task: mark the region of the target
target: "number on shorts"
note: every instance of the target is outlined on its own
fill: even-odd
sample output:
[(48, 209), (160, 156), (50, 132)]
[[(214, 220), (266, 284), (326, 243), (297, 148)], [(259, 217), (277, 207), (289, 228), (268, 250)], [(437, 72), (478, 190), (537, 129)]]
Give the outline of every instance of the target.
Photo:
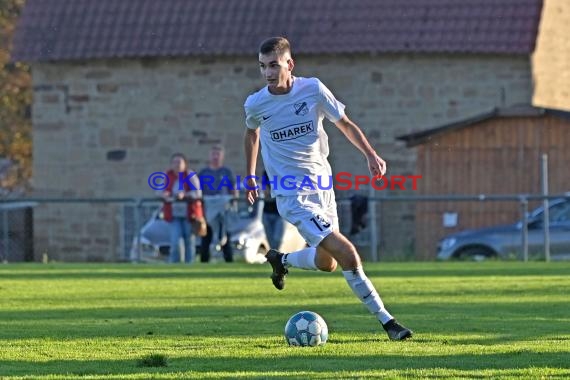
[(318, 215), (314, 215), (316, 216), (310, 219), (316, 226), (320, 231), (322, 231), (327, 228), (329, 228), (331, 224), (325, 220), (322, 216)]

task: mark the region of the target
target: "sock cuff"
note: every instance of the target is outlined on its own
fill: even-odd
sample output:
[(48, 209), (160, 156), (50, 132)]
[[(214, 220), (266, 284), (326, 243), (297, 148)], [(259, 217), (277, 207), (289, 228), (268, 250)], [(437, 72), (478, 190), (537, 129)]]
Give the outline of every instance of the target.
[(316, 261), (316, 248), (305, 248), (298, 251), (289, 253), (282, 256), (281, 261), (284, 266), (309, 270), (317, 270)]
[(362, 266), (358, 266), (358, 267), (352, 270), (346, 271), (342, 271), (344, 277), (348, 280), (356, 279), (360, 278), (360, 279), (364, 280), (367, 278), (363, 270)]

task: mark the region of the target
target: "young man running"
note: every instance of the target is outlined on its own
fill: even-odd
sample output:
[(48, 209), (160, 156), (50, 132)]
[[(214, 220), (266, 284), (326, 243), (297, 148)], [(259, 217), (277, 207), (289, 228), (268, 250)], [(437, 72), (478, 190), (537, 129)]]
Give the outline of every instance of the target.
[(266, 256), (273, 269), (271, 278), (275, 287), (282, 291), (289, 267), (333, 272), (339, 264), (345, 278), (354, 293), (378, 319), (391, 340), (403, 340), (412, 337), (412, 331), (399, 324), (386, 309), (378, 293), (363, 271), (361, 260), (353, 244), (339, 232), (336, 204), (333, 189), (321, 190), (323, 182), (330, 181), (332, 171), (327, 159), (329, 153), (328, 138), (322, 126), (324, 116), (335, 124), (355, 147), (365, 155), (372, 176), (383, 176), (386, 170), (386, 163), (375, 152), (358, 126), (351, 121), (344, 112), (345, 106), (316, 78), (294, 77), (292, 73), (294, 66), (289, 42), (284, 37), (273, 37), (262, 42), (259, 49), (259, 63), (261, 73), (268, 85), (248, 97), (245, 103), (246, 122), (245, 147), (248, 181), (247, 197), (252, 204), (258, 196), (257, 185), (255, 178), (258, 151), (260, 142), (264, 164), (272, 184), (272, 193), (276, 197), (279, 213), (298, 229), (310, 247), (296, 252), (284, 254), (272, 249)]

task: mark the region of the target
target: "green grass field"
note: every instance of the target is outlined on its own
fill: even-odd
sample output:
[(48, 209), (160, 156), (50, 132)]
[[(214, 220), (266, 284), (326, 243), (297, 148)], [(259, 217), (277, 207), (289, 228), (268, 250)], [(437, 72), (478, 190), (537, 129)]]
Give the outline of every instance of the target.
[[(401, 263), (367, 264), (366, 269), (391, 311), (417, 333), (412, 341), (389, 342), (381, 327), (353, 295), (339, 272), (331, 274), (291, 270), (286, 290), (279, 292), (270, 284), (268, 265), (226, 264), (179, 266), (157, 265), (66, 265), (62, 264), (0, 265), (0, 378), (58, 379), (63, 378), (110, 379), (177, 378), (442, 378), (570, 378), (570, 263), (545, 263), (492, 262), (488, 263)], [(330, 332), (328, 344), (317, 348), (295, 348), (286, 345), (282, 332), (289, 315), (304, 309), (316, 311), (327, 320)]]

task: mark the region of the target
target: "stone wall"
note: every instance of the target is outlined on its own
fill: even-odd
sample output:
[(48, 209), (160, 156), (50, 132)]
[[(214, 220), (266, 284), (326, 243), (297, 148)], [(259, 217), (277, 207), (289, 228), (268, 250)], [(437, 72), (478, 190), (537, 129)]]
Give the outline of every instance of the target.
[[(33, 65), (34, 98), (33, 111), (34, 164), (33, 181), (38, 196), (73, 197), (144, 197), (154, 195), (147, 183), (149, 174), (166, 169), (170, 154), (178, 150), (188, 155), (192, 167), (198, 169), (206, 164), (209, 147), (219, 143), (226, 145), (226, 162), (238, 175), (243, 173), (243, 103), (247, 95), (262, 86), (255, 57), (173, 59), (107, 60), (66, 63), (42, 63)], [(380, 56), (297, 56), (295, 73), (300, 76), (318, 76), (347, 106), (347, 114), (359, 124), (388, 163), (390, 174), (412, 174), (415, 167), (415, 152), (395, 142), (395, 137), (413, 131), (429, 128), (480, 113), (492, 107), (530, 102), (532, 85), (528, 56), (422, 56), (384, 55)], [(116, 260), (122, 253), (120, 204), (72, 205), (52, 204), (35, 209), (36, 257), (46, 252), (58, 260)], [(413, 209), (408, 205), (384, 207), (380, 223), (384, 252), (399, 253), (413, 244)], [(366, 161), (329, 122), (332, 170), (366, 175)], [(337, 194), (342, 197), (351, 195), (347, 192)]]
[(535, 85), (535, 90), (533, 98), (533, 104), (539, 107), (551, 108), (570, 111), (570, 38), (570, 3), (566, 0), (544, 0), (543, 7), (535, 51), (532, 58), (532, 66)]

